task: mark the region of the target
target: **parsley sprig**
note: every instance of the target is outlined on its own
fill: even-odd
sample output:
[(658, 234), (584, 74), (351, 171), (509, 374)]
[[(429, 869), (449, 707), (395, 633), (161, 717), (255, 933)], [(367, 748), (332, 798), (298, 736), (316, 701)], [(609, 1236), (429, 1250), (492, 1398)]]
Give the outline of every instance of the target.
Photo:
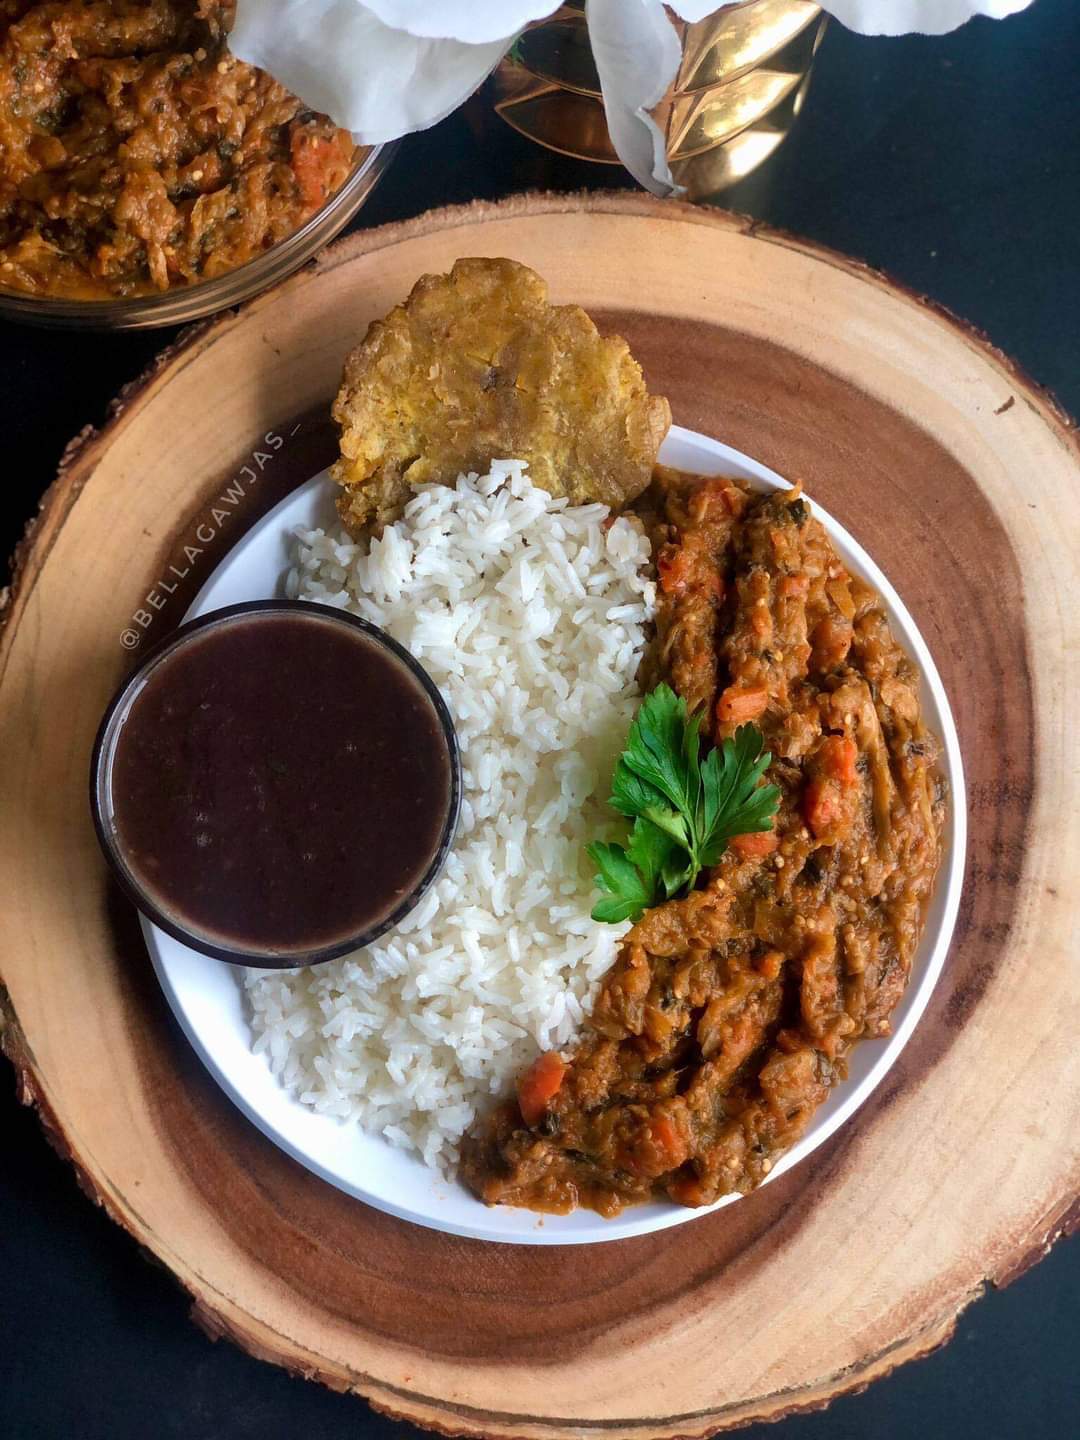
[(626, 747), (615, 768), (610, 805), (633, 822), (627, 845), (594, 842), (586, 851), (597, 867), (596, 884), (605, 893), (591, 912), (595, 920), (608, 923), (639, 919), (645, 909), (694, 885), (701, 870), (717, 863), (732, 836), (770, 830), (780, 800), (777, 786), (760, 784), (772, 755), (762, 752), (763, 738), (753, 725), (744, 725), (701, 758), (700, 712), (688, 717), (685, 701), (663, 683), (644, 699), (631, 726)]

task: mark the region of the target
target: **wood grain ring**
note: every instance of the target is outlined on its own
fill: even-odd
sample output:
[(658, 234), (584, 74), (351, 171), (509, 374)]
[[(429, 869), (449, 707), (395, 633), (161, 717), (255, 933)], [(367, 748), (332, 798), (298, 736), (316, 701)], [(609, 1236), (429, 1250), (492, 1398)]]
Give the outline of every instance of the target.
[[(169, 1267), (193, 1298), (195, 1319), (250, 1351), (437, 1430), (499, 1436), (694, 1436), (823, 1404), (941, 1343), (986, 1282), (1005, 1284), (1080, 1218), (1075, 900), (1069, 890), (1080, 848), (1080, 745), (1070, 699), (1078, 690), (1080, 449), (1072, 422), (982, 337), (861, 265), (738, 217), (630, 196), (533, 196), (445, 211), (350, 238), (277, 290), (190, 333), (119, 400), (103, 431), (78, 437), (19, 552), (0, 644), (0, 852), (5, 914), (0, 1015), (20, 1088), (92, 1197)], [(85, 810), (86, 759), (99, 713), (142, 642), (174, 625), (215, 558), (279, 495), (323, 463), (332, 443), (323, 419), (345, 350), (423, 272), (478, 253), (513, 255), (543, 272), (557, 300), (576, 300), (626, 336), (680, 423), (717, 435), (805, 484), (874, 554), (907, 601), (935, 653), (954, 704), (969, 771), (972, 848), (960, 924), (941, 988), (898, 1068), (860, 1116), (791, 1175), (717, 1216), (658, 1236), (577, 1252), (485, 1246), (411, 1228), (348, 1200), (297, 1167), (247, 1126), (206, 1077), (173, 1025), (149, 971), (132, 915), (109, 889)]]

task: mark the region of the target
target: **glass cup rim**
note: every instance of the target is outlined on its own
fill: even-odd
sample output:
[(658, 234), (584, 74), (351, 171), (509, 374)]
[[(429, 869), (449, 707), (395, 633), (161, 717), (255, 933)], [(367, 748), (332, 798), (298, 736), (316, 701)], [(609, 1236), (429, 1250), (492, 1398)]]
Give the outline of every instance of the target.
[[(151, 648), (116, 690), (104, 712), (93, 745), (89, 774), (90, 811), (98, 842), (117, 884), (143, 917), (175, 939), (200, 954), (229, 964), (284, 970), (304, 968), (337, 959), (379, 939), (411, 913), (439, 878), (457, 833), (462, 798), (460, 749), (452, 716), (433, 678), (413, 655), (382, 628), (358, 616), (318, 602), (283, 598), (238, 602), (185, 622)], [(446, 818), (436, 852), (418, 882), (390, 914), (364, 930), (326, 945), (286, 952), (261, 951), (218, 943), (191, 929), (156, 901), (126, 862), (106, 806), (111, 788), (111, 765), (127, 714), (155, 668), (199, 633), (255, 615), (293, 614), (324, 623), (337, 623), (368, 636), (404, 664), (423, 689), (437, 715), (450, 762), (450, 795)]]

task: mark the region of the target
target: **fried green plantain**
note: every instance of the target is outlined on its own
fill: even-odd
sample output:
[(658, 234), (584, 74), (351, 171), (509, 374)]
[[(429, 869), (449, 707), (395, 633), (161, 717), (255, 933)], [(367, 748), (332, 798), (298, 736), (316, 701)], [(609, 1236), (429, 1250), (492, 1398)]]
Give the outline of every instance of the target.
[(396, 518), (415, 485), (453, 482), (460, 472), (486, 471), (494, 458), (526, 459), (533, 482), (574, 504), (599, 501), (619, 511), (646, 488), (671, 416), (667, 400), (648, 395), (640, 368), (619, 336), (602, 337), (582, 308), (549, 304), (546, 283), (533, 271), (509, 259), (462, 259), (448, 275), (423, 276), (404, 303), (370, 326), (364, 341), (349, 355), (332, 414), (341, 429), (340, 456), (331, 473), (343, 490), (337, 506), (353, 534)]

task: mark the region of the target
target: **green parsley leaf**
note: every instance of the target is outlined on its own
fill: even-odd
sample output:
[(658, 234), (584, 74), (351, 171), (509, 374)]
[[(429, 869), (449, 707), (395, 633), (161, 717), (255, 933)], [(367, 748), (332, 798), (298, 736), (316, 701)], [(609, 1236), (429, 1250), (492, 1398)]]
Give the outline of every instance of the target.
[(610, 923), (639, 919), (645, 909), (694, 885), (702, 869), (716, 865), (732, 836), (771, 829), (779, 801), (778, 787), (761, 783), (772, 756), (763, 750), (762, 736), (755, 726), (745, 725), (701, 758), (700, 712), (688, 717), (685, 701), (663, 683), (644, 698), (631, 726), (625, 749), (616, 766), (610, 803), (615, 810), (634, 821), (627, 847), (597, 842), (586, 849), (597, 868), (596, 884), (604, 895), (592, 912), (594, 920)]
[(673, 866), (678, 868), (680, 860), (684, 858), (684, 850), (678, 839), (646, 818), (639, 816), (634, 823), (626, 853), (627, 858), (635, 867), (650, 897), (656, 894), (665, 872)]
[(653, 806), (664, 806), (667, 802), (662, 792), (636, 774), (620, 759), (616, 766), (612, 784), (612, 792), (609, 802), (614, 809), (631, 819)]
[(697, 853), (702, 868), (716, 864), (731, 838), (736, 835), (771, 830), (779, 799), (778, 787), (761, 785), (761, 779), (772, 755), (762, 752), (762, 737), (753, 725), (744, 725), (737, 730), (735, 736), (710, 752), (702, 766), (704, 797), (702, 831)]
[(684, 863), (679, 863), (674, 860), (664, 867), (662, 874), (664, 889), (664, 898), (669, 899), (673, 898), (682, 890), (690, 885), (694, 877), (693, 865), (687, 862), (686, 852), (682, 852), (680, 859)]
[(672, 807), (685, 816), (689, 812), (691, 783), (685, 745), (686, 703), (663, 683), (645, 697), (633, 721), (620, 764), (658, 790)]
[(597, 867), (596, 883), (598, 888), (605, 893), (605, 898), (599, 901), (592, 911), (592, 918), (603, 923), (618, 923), (626, 919), (638, 920), (650, 902), (651, 893), (637, 868), (621, 845), (596, 842), (586, 847), (586, 852)]

